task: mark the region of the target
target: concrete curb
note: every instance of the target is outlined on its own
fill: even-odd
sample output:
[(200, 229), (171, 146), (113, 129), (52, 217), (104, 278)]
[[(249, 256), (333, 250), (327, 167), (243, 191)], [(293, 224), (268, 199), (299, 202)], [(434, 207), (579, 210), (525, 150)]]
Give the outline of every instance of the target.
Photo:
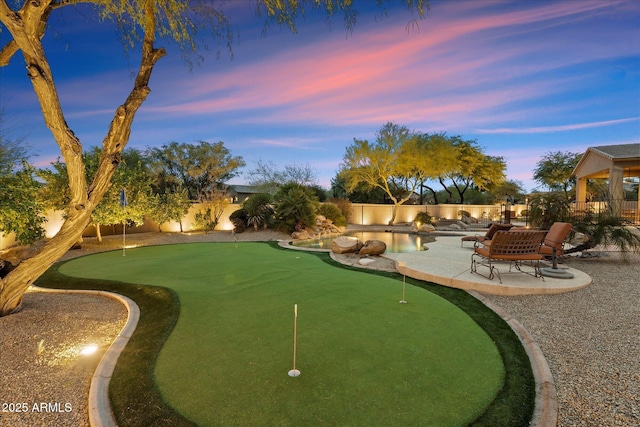
[(128, 297), (105, 291), (52, 289), (33, 286), (31, 287), (39, 292), (70, 294), (81, 294), (101, 296), (115, 299), (127, 307), (128, 315), (125, 325), (101, 359), (95, 371), (90, 384), (88, 408), (90, 427), (118, 427), (110, 402), (108, 392), (109, 383), (119, 356), (134, 332), (140, 317), (140, 310), (136, 303)]
[(524, 326), (498, 306), (491, 302), (481, 294), (475, 291), (468, 290), (467, 292), (479, 300), (489, 308), (504, 319), (518, 336), (529, 358), (531, 364), (536, 386), (536, 393), (534, 411), (530, 425), (533, 427), (553, 427), (557, 426), (558, 405), (556, 388), (551, 371), (543, 354), (539, 346), (533, 339)]

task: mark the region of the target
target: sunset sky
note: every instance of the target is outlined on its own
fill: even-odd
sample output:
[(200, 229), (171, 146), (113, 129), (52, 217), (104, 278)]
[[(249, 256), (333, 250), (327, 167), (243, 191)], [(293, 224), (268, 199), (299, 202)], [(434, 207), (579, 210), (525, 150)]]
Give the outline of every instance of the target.
[[(279, 164), (308, 164), (317, 171), (320, 185), (328, 188), (352, 139), (372, 139), (383, 124), (390, 121), (420, 132), (441, 132), (477, 140), (487, 154), (505, 157), (508, 179), (521, 180), (529, 191), (538, 185), (532, 180), (533, 168), (543, 154), (554, 151), (583, 152), (589, 146), (640, 143), (640, 1), (589, 0), (549, 1), (431, 0), (429, 14), (415, 26), (406, 27), (412, 16), (394, 2), (388, 3), (389, 15), (382, 18), (380, 8), (361, 8), (355, 32), (348, 37), (338, 17), (329, 30), (322, 15), (311, 13), (298, 23), (297, 35), (273, 25), (265, 37), (261, 36), (262, 20), (253, 14), (255, 1), (227, 1), (225, 8), (239, 32), (233, 44), (233, 59), (223, 50), (217, 60), (215, 52), (203, 52), (204, 62), (190, 71), (174, 44), (163, 43), (169, 54), (158, 62), (151, 81), (152, 92), (135, 119), (129, 146), (141, 149), (171, 142), (222, 141), (232, 154), (246, 159), (245, 173), (254, 168), (258, 160)], [(101, 143), (114, 111), (126, 98), (138, 60), (137, 52), (124, 53), (111, 25), (85, 20), (69, 9), (53, 16), (45, 45), (69, 124), (87, 148)], [(13, 137), (25, 137), (33, 152), (32, 163), (45, 167), (60, 154), (43, 120), (20, 54), (6, 67), (0, 68), (0, 102), (4, 123)], [(232, 183), (246, 183), (247, 177), (239, 176)], [(8, 36), (3, 31), (0, 40), (4, 46)]]

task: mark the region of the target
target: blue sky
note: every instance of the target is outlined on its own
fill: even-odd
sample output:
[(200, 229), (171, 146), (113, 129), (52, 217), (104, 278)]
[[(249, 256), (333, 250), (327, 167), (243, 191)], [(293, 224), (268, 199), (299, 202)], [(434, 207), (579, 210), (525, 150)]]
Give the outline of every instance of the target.
[[(151, 80), (151, 94), (138, 113), (128, 146), (142, 149), (171, 142), (222, 141), (232, 154), (246, 159), (245, 174), (260, 160), (281, 165), (308, 164), (317, 171), (320, 184), (328, 188), (352, 139), (371, 139), (384, 123), (390, 121), (420, 132), (442, 132), (477, 140), (487, 154), (505, 157), (508, 179), (521, 180), (529, 191), (538, 185), (531, 179), (536, 162), (546, 153), (556, 151), (582, 152), (592, 146), (640, 142), (640, 2), (607, 0), (533, 1), (480, 0), (432, 1), (429, 14), (410, 32), (405, 28), (411, 17), (404, 9), (389, 9), (389, 15), (380, 20), (380, 9), (361, 9), (355, 32), (348, 38), (338, 18), (329, 32), (323, 18), (310, 13), (298, 26), (298, 34), (272, 26), (266, 37), (261, 37), (262, 21), (253, 15), (254, 1), (234, 1), (224, 6), (240, 32), (233, 45), (233, 60), (227, 53), (203, 52), (204, 62), (190, 71), (175, 45), (163, 43), (169, 54), (158, 62)], [(132, 85), (132, 74), (138, 62), (136, 51), (125, 55), (111, 26), (81, 19), (69, 9), (62, 14), (53, 18), (45, 44), (69, 125), (87, 148), (101, 143), (116, 107), (122, 103)], [(59, 155), (58, 147), (44, 125), (39, 106), (26, 75), (22, 56), (16, 56), (8, 67), (0, 68), (0, 102), (5, 126), (9, 126), (14, 137), (25, 136), (33, 152), (32, 163), (45, 167)], [(231, 182), (246, 183), (242, 174)], [(6, 43), (7, 33), (0, 35), (2, 44)]]

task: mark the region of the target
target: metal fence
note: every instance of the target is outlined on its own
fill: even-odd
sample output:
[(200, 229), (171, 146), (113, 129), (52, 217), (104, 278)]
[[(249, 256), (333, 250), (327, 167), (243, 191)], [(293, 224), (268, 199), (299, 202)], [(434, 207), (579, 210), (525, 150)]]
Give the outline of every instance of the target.
[(640, 214), (638, 209), (639, 201), (619, 200), (611, 200), (613, 201), (591, 202), (575, 202), (571, 205), (576, 216), (584, 215), (588, 212), (595, 214), (610, 213), (623, 218), (631, 224), (633, 225), (640, 226)]

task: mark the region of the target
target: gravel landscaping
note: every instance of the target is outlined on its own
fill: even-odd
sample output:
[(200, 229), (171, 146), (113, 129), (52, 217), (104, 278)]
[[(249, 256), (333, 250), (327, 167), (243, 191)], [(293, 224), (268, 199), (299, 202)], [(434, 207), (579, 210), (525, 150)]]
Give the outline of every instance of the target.
[(630, 254), (627, 261), (622, 260), (619, 253), (605, 253), (604, 256), (589, 258), (570, 258), (564, 262), (569, 266), (585, 272), (592, 277), (593, 283), (584, 289), (559, 295), (506, 297), (500, 296), (487, 296), (489, 300), (500, 306), (513, 316), (528, 330), (543, 352), (553, 375), (558, 395), (558, 426), (636, 426), (640, 424), (640, 256)]
[[(522, 323), (539, 345), (548, 361), (558, 392), (558, 426), (621, 426), (640, 425), (640, 257), (632, 254), (626, 262), (616, 253), (608, 253), (603, 256), (590, 258), (573, 257), (565, 261), (570, 266), (588, 273), (594, 282), (584, 289), (560, 295), (507, 297), (486, 296)], [(126, 309), (117, 301), (100, 296), (46, 293), (31, 291), (25, 295), (24, 308), (20, 313), (0, 318), (0, 368), (0, 426), (33, 426), (37, 425), (88, 426), (87, 401), (90, 380), (101, 355), (117, 335), (126, 320)], [(287, 239), (285, 234), (266, 230), (235, 235), (229, 232), (215, 232), (207, 234), (151, 233), (127, 235), (127, 246), (210, 241), (257, 241)], [(65, 259), (101, 251), (121, 248), (123, 238), (112, 235), (99, 244), (93, 238), (85, 240), (81, 249), (69, 251)], [(98, 351), (90, 356), (79, 356), (80, 348), (91, 343), (98, 344)]]

